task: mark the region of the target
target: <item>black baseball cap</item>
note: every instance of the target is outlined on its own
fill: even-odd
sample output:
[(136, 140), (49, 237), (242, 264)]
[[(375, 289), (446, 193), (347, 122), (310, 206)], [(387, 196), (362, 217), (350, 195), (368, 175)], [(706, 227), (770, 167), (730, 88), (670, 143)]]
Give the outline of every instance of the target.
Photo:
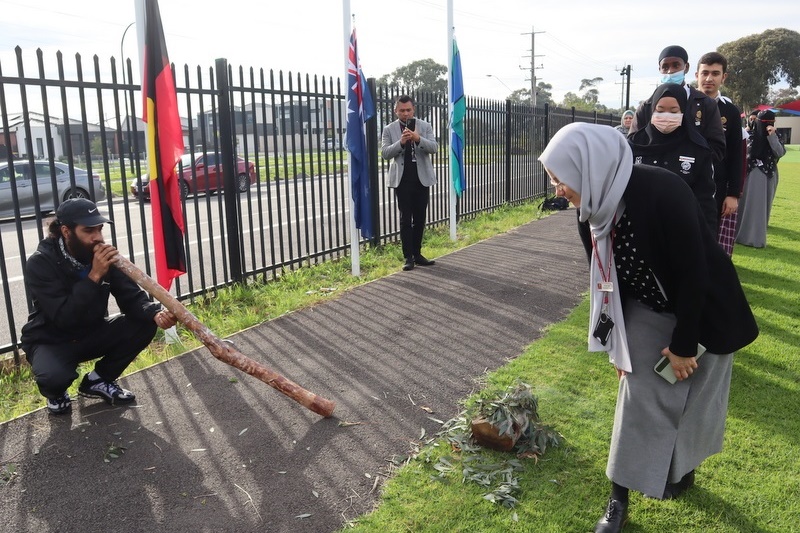
[(93, 227), (112, 222), (100, 213), (96, 204), (88, 199), (81, 198), (69, 199), (60, 204), (56, 212), (56, 218), (61, 224), (70, 225), (80, 225), (89, 227)]

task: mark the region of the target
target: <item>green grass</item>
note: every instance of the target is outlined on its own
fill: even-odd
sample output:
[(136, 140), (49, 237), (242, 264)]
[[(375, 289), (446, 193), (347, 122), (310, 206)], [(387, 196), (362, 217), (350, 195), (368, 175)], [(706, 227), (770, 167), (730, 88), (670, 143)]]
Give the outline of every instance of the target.
[[(794, 145), (780, 164), (781, 177), (765, 249), (735, 247), (734, 261), (761, 330), (758, 340), (735, 355), (724, 451), (700, 465), (697, 486), (677, 501), (654, 501), (632, 493), (630, 521), (625, 532), (797, 532), (800, 513), (800, 375), (800, 252), (796, 251), (800, 235), (800, 153)], [(415, 531), (548, 532), (588, 532), (601, 513), (609, 490), (605, 469), (616, 394), (616, 375), (604, 356), (586, 352), (586, 317), (589, 309), (585, 300), (564, 322), (551, 326), (544, 337), (528, 347), (521, 356), (486, 377), (487, 387), (478, 394), (482, 397), (497, 395), (518, 378), (532, 385), (539, 400), (539, 413), (544, 423), (554, 426), (567, 440), (563, 447), (549, 450), (538, 462), (528, 461), (520, 479), (519, 505), (511, 511), (482, 499), (484, 491), (453, 473), (442, 482), (433, 467), (440, 456), (458, 457), (441, 439), (430, 444), (386, 484), (378, 510), (355, 521), (347, 531), (385, 533)], [(490, 456), (503, 456), (494, 452), (485, 452)]]

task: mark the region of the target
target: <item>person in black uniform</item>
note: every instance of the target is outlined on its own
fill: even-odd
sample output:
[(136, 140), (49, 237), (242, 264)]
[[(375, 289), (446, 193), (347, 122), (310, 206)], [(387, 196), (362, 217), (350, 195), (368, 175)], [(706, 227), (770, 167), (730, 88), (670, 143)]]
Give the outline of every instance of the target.
[(716, 186), (713, 179), (712, 154), (707, 142), (691, 123), (691, 117), (686, 116), (687, 100), (684, 88), (677, 84), (667, 83), (658, 87), (650, 99), (654, 104), (650, 119), (644, 128), (628, 137), (634, 155), (634, 164), (645, 164), (668, 169), (682, 178), (691, 188), (700, 205), (709, 229), (716, 238), (719, 223), (714, 195)]
[(726, 140), (726, 154), (722, 161), (714, 163), (714, 178), (716, 185), (715, 196), (719, 220), (719, 243), (728, 254), (732, 255), (735, 234), (736, 214), (741, 193), (744, 163), (744, 151), (741, 121), (741, 111), (731, 100), (721, 94), (720, 89), (727, 78), (727, 59), (719, 52), (709, 52), (699, 59), (696, 75), (698, 87), (704, 94), (717, 102), (719, 109)]
[[(705, 139), (712, 151), (715, 162), (724, 159), (726, 148), (726, 141), (718, 107), (716, 102), (697, 90), (685, 85), (685, 75), (689, 70), (688, 55), (685, 49), (675, 44), (664, 48), (659, 56), (659, 69), (662, 75), (661, 83), (676, 83), (684, 87), (689, 104), (684, 113), (691, 116), (691, 121)], [(648, 125), (654, 104), (651, 98), (641, 103), (637, 109), (629, 131), (629, 136)]]

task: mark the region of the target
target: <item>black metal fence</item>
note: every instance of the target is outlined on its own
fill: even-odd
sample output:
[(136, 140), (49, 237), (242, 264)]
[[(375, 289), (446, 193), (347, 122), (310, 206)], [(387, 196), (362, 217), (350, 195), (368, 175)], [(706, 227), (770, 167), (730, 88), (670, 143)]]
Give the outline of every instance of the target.
[[(174, 70), (187, 155), (178, 169), (191, 185), (183, 203), (188, 274), (176, 280), (172, 290), (182, 300), (213, 293), (220, 287), (242, 281), (273, 278), (283, 271), (344, 256), (350, 247), (349, 200), (345, 144), (346, 104), (343, 83), (331, 78), (229, 66), (219, 59), (213, 67)], [(95, 199), (114, 223), (105, 231), (107, 239), (149, 274), (154, 268), (150, 250), (150, 204), (142, 197), (139, 177), (146, 173), (144, 124), (140, 121), (142, 95), (128, 60), (121, 69), (114, 58), (104, 65), (95, 55), (90, 63), (91, 76), (84, 76), (84, 61), (78, 54), (72, 66), (58, 52), (54, 66), (46, 63), (40, 50), (36, 55), (35, 75), (28, 74), (21, 48), (17, 48), (17, 64), (13, 75), (0, 63), (0, 217), (5, 206), (12, 210), (0, 224), (0, 277), (5, 320), (0, 320), (0, 354), (11, 352), (19, 365), (19, 333), (31, 305), (22, 279), (26, 260), (45, 234), (48, 211), (69, 196), (86, 196)], [(585, 121), (616, 125), (618, 118), (546, 106), (534, 107), (467, 96), (466, 141), (465, 153), (467, 188), (457, 203), (458, 219), (546, 195), (549, 182), (536, 159), (553, 133), (568, 122)], [(414, 93), (417, 115), (432, 124), (440, 149), (432, 159), (440, 181), (431, 190), (430, 225), (446, 224), (449, 214), (448, 120), (446, 94)], [(377, 164), (376, 244), (396, 241), (399, 233), (394, 194), (386, 187), (387, 161)], [(238, 159), (254, 164), (255, 180), (241, 192), (216, 187), (220, 168), (234, 169)], [(372, 133), (394, 120), (393, 108), (398, 89), (377, 86), (375, 97), (377, 111)], [(196, 165), (199, 157), (233, 152), (224, 166)], [(19, 172), (39, 160), (51, 171), (45, 176)], [(89, 178), (87, 191), (80, 180), (81, 170), (99, 177), (100, 191)], [(44, 192), (55, 190), (63, 182), (50, 207), (41, 198)], [(67, 163), (64, 176), (56, 177), (56, 162)]]

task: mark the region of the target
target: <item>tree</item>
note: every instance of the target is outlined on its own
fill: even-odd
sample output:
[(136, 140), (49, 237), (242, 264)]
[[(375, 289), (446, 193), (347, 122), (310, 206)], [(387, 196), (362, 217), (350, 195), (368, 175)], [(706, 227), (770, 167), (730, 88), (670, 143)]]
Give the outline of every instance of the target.
[(580, 84), (579, 91), (586, 89), (586, 91), (583, 96), (583, 100), (590, 105), (591, 109), (594, 110), (597, 104), (599, 97), (599, 90), (595, 87), (597, 83), (604, 81), (602, 77), (597, 77), (590, 79), (582, 79)]
[[(540, 82), (537, 85), (537, 89), (536, 96), (537, 106), (547, 103), (552, 105), (553, 103), (551, 91), (552, 89), (552, 85), (548, 83)], [(531, 98), (530, 89), (518, 89), (509, 95), (508, 99), (515, 103), (531, 105)]]
[(396, 69), (391, 73), (383, 76), (377, 80), (378, 84), (390, 87), (398, 88), (412, 92), (422, 91), (423, 92), (432, 92), (447, 93), (447, 67), (436, 62), (432, 59), (418, 60)]
[(561, 103), (560, 106), (565, 108), (569, 108), (574, 107), (579, 110), (585, 110), (589, 111), (592, 110), (590, 106), (587, 105), (583, 98), (579, 95), (575, 93), (570, 91), (565, 94)]
[(90, 154), (93, 156), (103, 156), (102, 143), (102, 139), (100, 136), (96, 136), (91, 140), (90, 145)]
[(555, 103), (552, 99), (552, 84), (541, 82), (537, 83), (537, 105), (542, 105), (546, 103), (552, 105)]
[(793, 88), (789, 87), (790, 88), (773, 89), (775, 88), (770, 89), (767, 98), (767, 103), (773, 106), (777, 106), (791, 102), (800, 98), (797, 88)]
[(766, 100), (770, 86), (785, 79), (791, 87), (796, 87), (800, 82), (800, 33), (784, 28), (776, 28), (757, 34), (751, 35), (720, 45), (717, 50), (728, 59), (728, 75), (725, 94), (741, 107), (745, 109), (751, 109)]
[(568, 108), (574, 107), (578, 110), (587, 111), (604, 111), (606, 107), (598, 104), (599, 96), (599, 92), (595, 85), (603, 80), (602, 76), (589, 79), (582, 79), (580, 84), (579, 91), (586, 91), (581, 95), (571, 92), (567, 92), (560, 106)]
[(508, 96), (507, 99), (512, 101), (513, 103), (530, 105), (531, 99), (530, 89), (517, 89)]

